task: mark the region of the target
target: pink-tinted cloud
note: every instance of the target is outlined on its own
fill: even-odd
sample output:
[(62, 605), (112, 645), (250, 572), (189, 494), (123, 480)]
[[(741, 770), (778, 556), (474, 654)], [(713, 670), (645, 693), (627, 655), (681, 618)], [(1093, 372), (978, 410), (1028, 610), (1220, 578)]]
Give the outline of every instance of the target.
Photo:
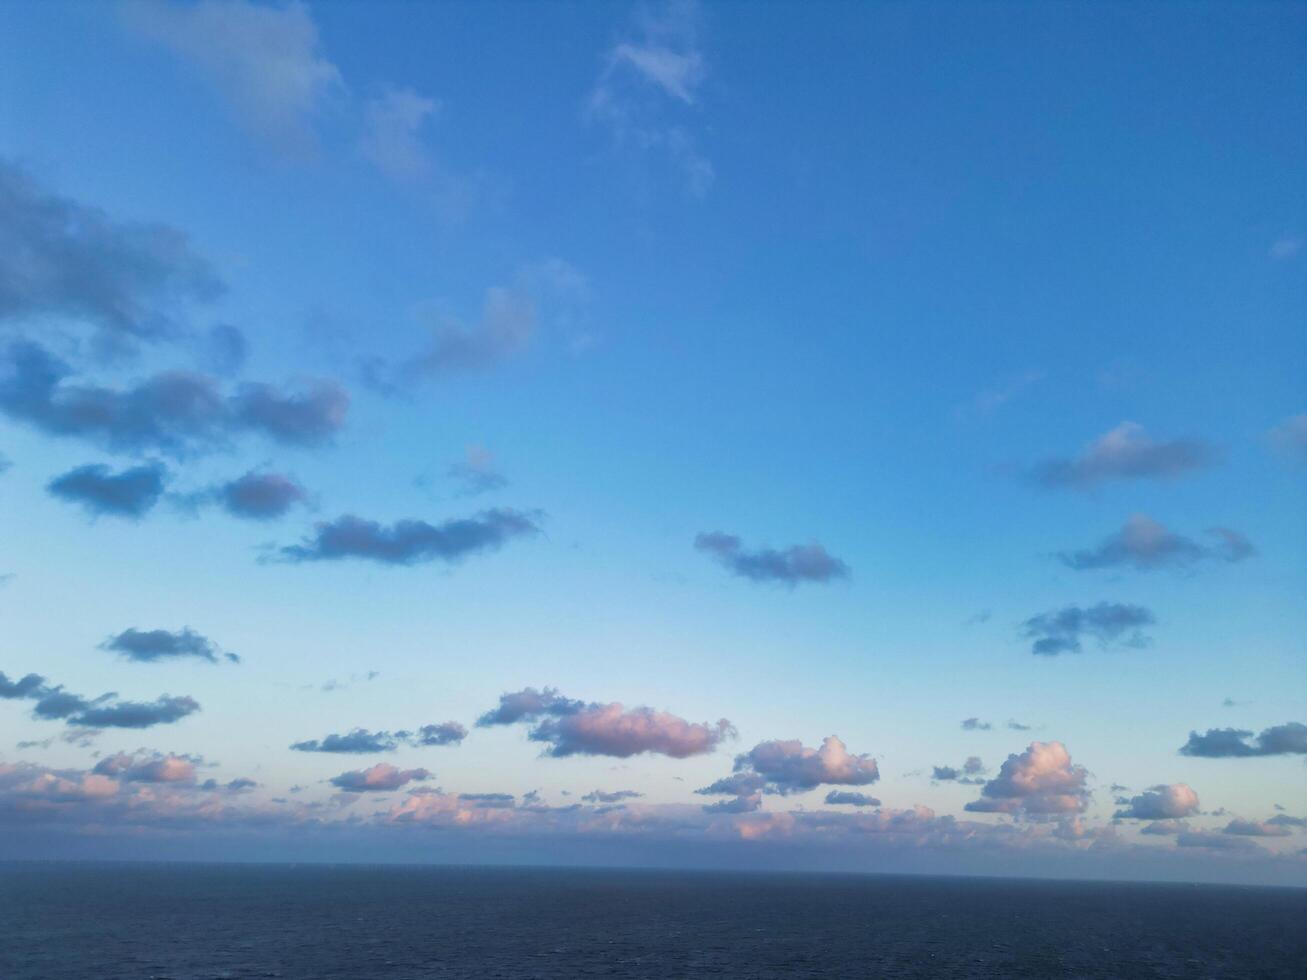
[(93, 773), (114, 778), (124, 782), (161, 783), (192, 783), (195, 779), (195, 761), (189, 758), (172, 754), (163, 755), (157, 754), (118, 753), (102, 759), (94, 768)]
[(1124, 808), (1116, 812), (1115, 817), (1148, 820), (1175, 819), (1187, 817), (1197, 813), (1199, 808), (1199, 799), (1197, 793), (1185, 783), (1158, 785), (1128, 800)]
[(425, 769), (419, 768), (403, 770), (387, 763), (379, 763), (364, 770), (346, 771), (331, 779), (332, 784), (348, 792), (391, 791), (396, 790), (413, 781), (427, 780), (431, 774)]
[(1008, 755), (998, 775), (983, 786), (981, 799), (966, 804), (967, 811), (1035, 815), (1079, 813), (1087, 807), (1089, 794), (1085, 785), (1088, 774), (1084, 767), (1072, 764), (1068, 751), (1061, 742), (1032, 742), (1024, 753)]

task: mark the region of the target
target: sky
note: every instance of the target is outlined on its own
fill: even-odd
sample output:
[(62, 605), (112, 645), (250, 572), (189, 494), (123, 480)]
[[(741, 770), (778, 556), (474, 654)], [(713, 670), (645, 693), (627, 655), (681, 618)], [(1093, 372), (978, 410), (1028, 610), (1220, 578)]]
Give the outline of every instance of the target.
[(813, 869), (1307, 884), (1307, 334), (1307, 4), (264, 4), (202, 1), (8, 4), (0, 8), (0, 799), (0, 857), (391, 861)]

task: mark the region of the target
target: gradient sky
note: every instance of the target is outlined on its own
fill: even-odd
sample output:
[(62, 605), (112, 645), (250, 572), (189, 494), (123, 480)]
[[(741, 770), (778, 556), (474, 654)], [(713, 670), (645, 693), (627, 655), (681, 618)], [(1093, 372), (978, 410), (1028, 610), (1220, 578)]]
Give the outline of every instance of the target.
[[(0, 856), (620, 863), (1040, 874), (1307, 883), (1307, 539), (1307, 287), (1307, 5), (277, 4), (201, 2), (5, 4), (0, 11), (0, 574)], [(308, 751), (359, 729), (350, 752)]]

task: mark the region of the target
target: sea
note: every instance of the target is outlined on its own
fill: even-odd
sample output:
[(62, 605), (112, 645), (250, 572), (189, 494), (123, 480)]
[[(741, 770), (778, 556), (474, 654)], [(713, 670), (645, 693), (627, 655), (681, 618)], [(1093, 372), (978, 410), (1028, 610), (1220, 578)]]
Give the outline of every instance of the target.
[(0, 865), (0, 979), (263, 978), (809, 978), (1307, 978), (1307, 889), (858, 875), (384, 866), (21, 864)]

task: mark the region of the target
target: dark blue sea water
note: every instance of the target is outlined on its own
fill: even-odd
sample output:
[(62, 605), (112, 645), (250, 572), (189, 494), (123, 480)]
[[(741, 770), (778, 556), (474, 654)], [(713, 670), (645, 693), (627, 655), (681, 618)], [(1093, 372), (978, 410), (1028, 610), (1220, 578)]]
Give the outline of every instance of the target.
[(881, 977), (1307, 978), (1307, 891), (1204, 886), (858, 876), (573, 870), (288, 866), (145, 866), (29, 864), (0, 866), (0, 976), (6, 980), (70, 978), (440, 978), (707, 977), (730, 978)]

